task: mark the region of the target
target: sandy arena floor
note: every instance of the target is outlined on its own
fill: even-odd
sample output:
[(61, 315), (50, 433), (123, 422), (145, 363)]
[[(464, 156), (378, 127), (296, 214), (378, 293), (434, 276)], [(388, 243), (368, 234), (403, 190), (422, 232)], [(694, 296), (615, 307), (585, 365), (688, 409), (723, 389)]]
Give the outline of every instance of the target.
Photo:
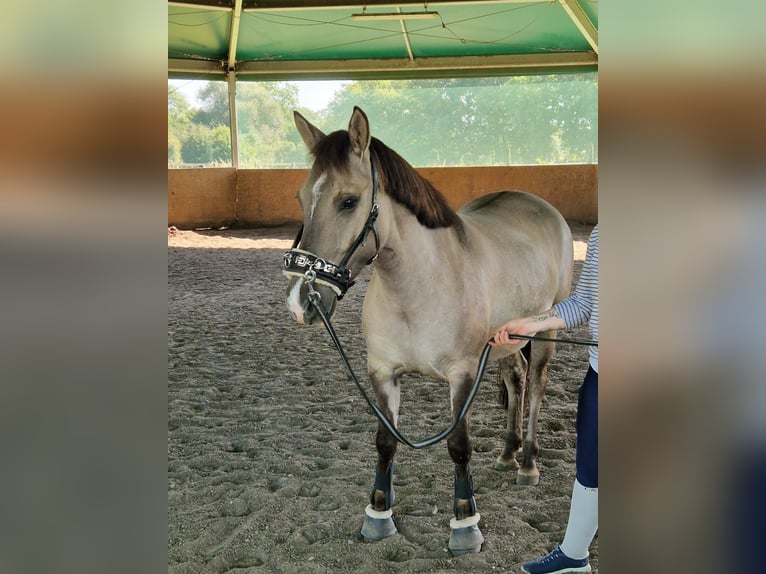
[[(574, 475), (574, 427), (577, 391), (588, 361), (585, 347), (560, 345), (550, 365), (550, 379), (539, 428), (541, 482), (537, 487), (515, 486), (514, 474), (497, 472), (491, 467), (503, 444), (505, 413), (496, 403), (496, 368), (490, 365), (474, 405), (471, 425), (475, 451), (471, 463), (485, 544), (481, 553), (453, 559), (447, 551), (451, 513), (453, 466), (444, 443), (419, 451), (398, 447), (394, 481), (397, 497), (394, 513), (399, 535), (376, 544), (364, 543), (359, 533), (374, 474), (376, 420), (348, 378), (325, 330), (295, 324), (283, 304), (286, 281), (281, 273), (282, 252), (290, 247), (296, 228), (187, 231), (168, 230), (168, 572), (313, 573), (519, 572), (518, 564), (551, 550), (563, 537)], [(449, 424), (447, 387), (438, 382), (413, 376), (404, 379), (401, 415), (403, 432), (416, 440), (431, 435)], [(368, 269), (340, 304), (333, 320), (356, 370), (366, 381), (365, 354), (360, 325), (361, 305), (370, 274)], [(580, 270), (590, 226), (570, 224), (575, 238), (576, 278)], [(598, 572), (598, 540), (591, 547), (593, 572)], [(586, 338), (587, 330), (581, 329), (569, 335)]]

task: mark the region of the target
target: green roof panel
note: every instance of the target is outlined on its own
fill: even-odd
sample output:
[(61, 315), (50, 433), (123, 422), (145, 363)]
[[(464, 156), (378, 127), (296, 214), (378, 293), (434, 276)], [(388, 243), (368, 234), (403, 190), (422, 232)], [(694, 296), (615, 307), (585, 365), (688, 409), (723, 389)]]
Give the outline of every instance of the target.
[(374, 24), (352, 21), (352, 10), (308, 10), (297, 12), (293, 11), (275, 12), (245, 12), (242, 17), (237, 55), (238, 60), (252, 61), (265, 60), (307, 60), (373, 58), (406, 58), (407, 54), (398, 20)]
[(309, 0), (262, 0), (259, 4), (246, 0), (239, 19), (235, 19), (234, 2), (206, 0), (201, 5), (191, 2), (168, 2), (168, 44), (169, 74), (173, 77), (222, 74), (227, 70), (233, 18), (237, 35), (233, 61), (238, 75), (276, 78), (281, 76), (349, 77), (394, 77), (427, 73), (448, 75), (452, 69), (458, 75), (478, 74), (476, 67), (482, 67), (491, 74), (535, 72), (596, 69), (597, 52), (575, 23), (562, 4), (578, 4), (596, 32), (590, 34), (592, 41), (597, 44), (597, 0), (519, 1), (515, 0), (435, 1), (427, 4), (427, 10), (436, 16), (429, 19), (358, 20), (352, 15), (401, 12), (424, 12), (424, 5), (407, 3), (395, 5), (373, 0), (355, 7), (340, 2), (316, 3)]
[(419, 20), (405, 23), (415, 57), (473, 56), (478, 55), (527, 54), (558, 50), (569, 51), (588, 50), (589, 46), (574, 24), (559, 5), (550, 3), (514, 3), (510, 4), (488, 4), (480, 6), (445, 6), (439, 8), (440, 20), (435, 22)]
[(225, 11), (179, 7), (170, 5), (168, 11), (168, 57), (184, 59), (226, 59), (228, 51), (228, 42), (231, 25), (231, 11)]

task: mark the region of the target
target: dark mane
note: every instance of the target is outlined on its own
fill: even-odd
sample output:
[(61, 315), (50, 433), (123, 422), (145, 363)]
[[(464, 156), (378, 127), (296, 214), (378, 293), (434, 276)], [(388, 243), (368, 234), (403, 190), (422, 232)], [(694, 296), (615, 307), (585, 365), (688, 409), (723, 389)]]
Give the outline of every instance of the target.
[[(455, 226), (462, 237), (462, 222), (455, 211), (450, 208), (445, 198), (429, 181), (424, 178), (404, 159), (374, 136), (371, 140), (371, 149), (378, 166), (380, 183), (390, 197), (410, 210), (421, 224), (429, 228), (435, 228)], [(330, 167), (346, 169), (351, 149), (351, 142), (347, 131), (336, 131), (321, 139), (312, 151), (315, 158), (317, 168), (323, 171)]]
[(396, 201), (405, 206), (413, 213), (421, 224), (430, 228), (457, 226), (462, 232), (462, 223), (455, 211), (450, 208), (445, 198), (429, 181), (424, 178), (403, 158), (376, 138), (372, 138), (371, 145), (372, 150), (379, 163), (382, 180), (387, 194)]

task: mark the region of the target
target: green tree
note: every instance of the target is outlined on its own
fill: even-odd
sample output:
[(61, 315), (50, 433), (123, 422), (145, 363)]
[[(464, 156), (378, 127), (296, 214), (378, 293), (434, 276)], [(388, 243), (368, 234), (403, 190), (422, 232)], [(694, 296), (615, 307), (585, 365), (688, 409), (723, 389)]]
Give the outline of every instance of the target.
[(554, 163), (573, 161), (595, 161), (595, 140), (597, 132), (597, 78), (593, 74), (581, 76), (550, 76), (354, 82), (345, 86), (329, 104), (322, 126), (332, 130), (345, 127), (354, 105), (362, 107), (370, 118), (373, 134), (398, 152), (413, 165), (476, 165)]
[(208, 82), (197, 92), (200, 103), (198, 108), (191, 107), (179, 91), (169, 88), (168, 114), (169, 118), (169, 137), (168, 146), (169, 162), (177, 164), (181, 162), (191, 164), (230, 164), (231, 158), (228, 100), (228, 88), (225, 82)]
[(187, 137), (191, 124), (191, 119), (192, 111), (189, 104), (181, 92), (169, 86), (168, 89), (168, 161), (169, 165), (178, 165), (181, 161), (181, 151), (182, 141)]
[[(325, 110), (317, 112), (300, 108), (301, 113), (326, 132), (345, 128), (355, 105), (362, 107), (370, 119), (373, 134), (398, 152), (413, 165), (498, 165), (597, 161), (597, 101), (598, 83), (596, 74), (393, 81), (389, 80), (357, 81), (343, 85)], [(309, 157), (293, 122), (292, 111), (297, 109), (297, 86), (286, 82), (238, 82), (237, 89), (240, 165), (244, 167), (307, 166)], [(200, 105), (193, 109), (178, 91), (168, 89), (168, 163), (227, 163), (230, 156), (228, 90), (226, 82), (207, 82), (199, 93)]]
[(598, 116), (597, 112), (598, 100), (597, 77), (594, 75), (572, 78), (564, 76), (557, 86), (557, 103), (560, 111), (555, 120), (564, 147), (560, 161), (587, 162), (596, 162), (598, 158), (597, 153)]
[(182, 156), (181, 153), (181, 142), (176, 135), (169, 133), (168, 138), (168, 165), (177, 165), (181, 163)]
[(231, 164), (230, 133), (229, 128), (225, 126), (210, 127), (198, 124), (192, 126), (187, 137), (182, 144), (181, 151), (183, 163), (200, 164)]
[(211, 127), (222, 126), (228, 127), (229, 120), (228, 86), (226, 82), (218, 81), (210, 81), (205, 84), (198, 93), (198, 98), (201, 103), (201, 107), (193, 114), (193, 122), (199, 124)]
[(297, 99), (297, 87), (280, 83), (244, 82), (239, 84), (237, 89), (238, 137), (240, 156), (240, 164), (244, 167), (266, 167), (281, 163), (284, 157), (293, 147), (288, 134), (291, 121), (288, 120), (288, 111)]

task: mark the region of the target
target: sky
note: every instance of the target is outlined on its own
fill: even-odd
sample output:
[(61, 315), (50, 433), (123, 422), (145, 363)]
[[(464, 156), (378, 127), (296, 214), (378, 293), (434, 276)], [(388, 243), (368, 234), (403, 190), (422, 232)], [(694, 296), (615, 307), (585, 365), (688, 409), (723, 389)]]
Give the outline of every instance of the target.
[[(323, 109), (331, 100), (336, 91), (349, 82), (343, 81), (326, 81), (303, 81), (291, 82), (298, 86), (298, 104), (303, 107), (316, 111)], [(197, 90), (203, 82), (195, 80), (168, 80), (169, 85), (174, 87), (184, 94), (190, 103), (195, 103)]]
[(345, 81), (302, 81), (295, 82), (298, 86), (298, 103), (302, 106), (317, 111), (325, 107), (332, 99), (336, 91), (349, 82)]

